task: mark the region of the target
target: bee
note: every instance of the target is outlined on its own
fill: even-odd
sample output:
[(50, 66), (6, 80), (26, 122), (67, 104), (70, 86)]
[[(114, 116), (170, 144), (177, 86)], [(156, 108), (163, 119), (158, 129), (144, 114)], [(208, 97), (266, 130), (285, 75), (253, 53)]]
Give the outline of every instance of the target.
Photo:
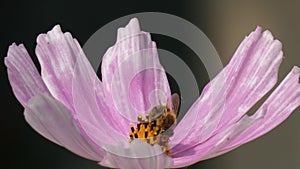
[(176, 120), (178, 115), (178, 111), (180, 103), (180, 98), (178, 94), (173, 94), (170, 101), (168, 100), (166, 104), (161, 104), (151, 109), (150, 113), (146, 113), (146, 118), (143, 118), (142, 115), (138, 115), (138, 120), (136, 130), (132, 124), (130, 125), (131, 132), (128, 133), (130, 137), (128, 141), (130, 142), (135, 139), (139, 139), (152, 145), (159, 144), (164, 152), (169, 156), (171, 154), (169, 142), (169, 138), (173, 135), (173, 131), (176, 125)]
[(164, 105), (163, 104), (156, 106), (150, 111), (149, 116), (149, 120), (150, 122), (154, 122), (156, 125), (156, 126), (160, 128), (163, 135), (164, 134), (170, 136), (174, 135), (173, 134), (173, 129), (175, 128), (177, 119), (179, 105), (180, 103), (180, 98), (178, 94), (173, 94), (171, 98), (172, 105), (168, 106), (168, 104)]

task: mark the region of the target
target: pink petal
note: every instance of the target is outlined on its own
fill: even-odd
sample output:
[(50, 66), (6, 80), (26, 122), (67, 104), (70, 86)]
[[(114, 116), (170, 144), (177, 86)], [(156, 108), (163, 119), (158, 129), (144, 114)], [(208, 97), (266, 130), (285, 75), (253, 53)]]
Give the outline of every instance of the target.
[[(190, 165), (199, 161), (201, 161), (211, 157), (211, 154), (216, 152), (221, 147), (223, 147), (227, 145), (233, 140), (245, 132), (245, 130), (254, 125), (257, 124), (258, 120), (262, 119), (265, 113), (265, 109), (262, 109), (259, 114), (261, 115), (254, 118), (250, 117), (246, 115), (240, 119), (237, 123), (232, 124), (223, 130), (221, 130), (213, 136), (204, 142), (202, 143), (198, 143), (198, 144), (191, 147), (187, 150), (179, 151), (175, 152), (171, 150), (174, 164), (171, 168), (179, 168)], [(190, 146), (188, 145), (179, 145), (182, 146)]]
[(106, 152), (105, 158), (98, 164), (108, 167), (112, 168), (129, 169), (158, 169), (169, 168), (172, 164), (172, 159), (163, 153), (159, 145), (156, 145), (152, 146), (139, 140), (134, 140), (130, 145), (126, 147), (122, 145), (115, 147), (107, 148), (111, 150), (110, 152)]
[(23, 106), (23, 107), (26, 106), (28, 101), (33, 97), (41, 93), (49, 93), (47, 88), (42, 80), (42, 79), (34, 64), (31, 59), (23, 44), (22, 44), (18, 46), (16, 44), (12, 44), (9, 48), (7, 56), (5, 59), (5, 63), (7, 67), (8, 77), (15, 95), (19, 101)]
[(96, 149), (94, 145), (89, 142), (86, 138), (82, 136), (74, 122), (70, 111), (62, 104), (49, 96), (44, 94), (36, 96), (30, 100), (28, 104), (25, 108), (25, 113), (24, 111), (26, 121), (40, 134), (52, 141), (83, 157), (93, 160), (97, 161), (101, 161), (104, 152), (100, 149)]
[[(237, 78), (240, 80), (236, 80), (229, 85), (233, 85), (228, 92), (229, 94), (226, 101), (226, 112), (223, 116), (218, 128), (221, 128), (228, 124), (237, 120), (242, 116), (273, 87), (276, 83), (278, 79), (278, 70), (283, 58), (282, 45), (280, 41), (274, 39), (271, 33), (267, 30), (261, 34), (255, 45), (249, 49), (253, 51), (247, 54), (253, 57), (251, 58), (247, 57), (243, 66), (238, 73), (230, 74), (237, 77), (230, 77), (233, 78)], [(237, 69), (236, 67), (232, 67), (232, 69)], [(240, 55), (238, 52), (236, 55)]]
[[(51, 92), (55, 98), (63, 103), (69, 109), (76, 113), (76, 115), (84, 121), (84, 124), (91, 126), (90, 128), (94, 128), (96, 126), (102, 128), (107, 128), (104, 130), (110, 129), (114, 128), (114, 123), (110, 120), (112, 116), (106, 105), (102, 89), (102, 85), (94, 71), (84, 71), (87, 69), (92, 69), (84, 53), (76, 39), (73, 39), (70, 33), (62, 33), (59, 24), (46, 34), (39, 35), (37, 42), (36, 53), (41, 64), (42, 72), (42, 77)], [(82, 104), (86, 101), (78, 103), (78, 101), (84, 97), (83, 92), (86, 89), (81, 89), (82, 87), (90, 89), (92, 93), (89, 97), (97, 98), (97, 107), (93, 110), (93, 114), (89, 114), (84, 109), (78, 109), (80, 107), (88, 107), (90, 103)], [(84, 81), (77, 81), (79, 79), (86, 78), (91, 78), (93, 83), (89, 84)], [(98, 122), (106, 119), (109, 123), (100, 123)], [(76, 105), (72, 102), (77, 100), (77, 110), (75, 110)], [(79, 96), (73, 97), (74, 93)], [(84, 66), (84, 70), (79, 70)], [(75, 86), (76, 90), (72, 90)], [(112, 124), (110, 128), (108, 124)], [(77, 65), (77, 72), (75, 71)], [(77, 80), (74, 79), (76, 75)], [(73, 84), (75, 80), (76, 85)], [(104, 125), (107, 124), (107, 127)]]
[(102, 89), (99, 81), (93, 69), (90, 64), (85, 57), (78, 57), (75, 65), (73, 82), (72, 83), (74, 107), (74, 116), (78, 125), (86, 135), (90, 139), (96, 144), (100, 147), (104, 144), (109, 144), (113, 145), (122, 142), (127, 142), (128, 137), (120, 134), (122, 133), (114, 127), (119, 123), (111, 118), (114, 114), (110, 112), (109, 108), (105, 105)]
[(170, 91), (165, 72), (159, 62), (155, 43), (151, 41), (150, 34), (140, 31), (139, 24), (137, 19), (132, 19), (126, 27), (118, 29), (118, 39), (115, 45), (108, 50), (103, 59), (102, 66), (102, 75), (104, 92), (110, 108), (115, 112), (121, 115), (121, 118), (116, 115), (115, 119), (127, 118), (124, 123), (120, 123), (121, 128), (127, 128), (126, 133), (128, 132), (128, 124), (136, 121), (137, 114), (144, 114), (154, 106), (160, 104), (165, 104), (170, 96)]
[[(262, 105), (258, 111), (264, 108), (267, 109), (265, 117), (256, 124), (250, 128), (245, 133), (234, 140), (229, 145), (222, 148), (218, 153), (225, 153), (228, 149), (232, 149), (246, 143), (259, 137), (268, 132), (283, 122), (300, 104), (300, 83), (299, 85), (300, 68), (295, 66), (292, 70), (269, 97)], [(258, 116), (257, 113), (252, 116), (254, 117)]]
[(38, 58), (41, 65), (42, 77), (45, 83), (54, 97), (60, 101), (71, 110), (73, 109), (72, 85), (72, 81), (74, 73), (74, 68), (78, 54), (78, 53), (82, 53), (82, 49), (75, 38), (74, 40), (70, 33), (63, 33), (59, 25), (57, 25), (50, 31), (46, 34), (40, 34), (37, 39), (36, 54)]
[[(269, 31), (261, 32), (261, 28), (258, 28), (247, 37), (246, 37), (239, 47), (228, 65), (205, 87), (201, 95), (175, 129), (172, 139), (172, 145), (180, 144), (189, 145), (187, 148), (206, 140), (219, 130), (223, 130), (227, 126), (238, 121), (249, 109), (273, 87), (277, 80), (278, 69), (282, 59), (281, 43), (278, 41), (273, 39), (273, 37)], [(175, 146), (173, 151), (182, 151), (183, 148), (179, 146)]]

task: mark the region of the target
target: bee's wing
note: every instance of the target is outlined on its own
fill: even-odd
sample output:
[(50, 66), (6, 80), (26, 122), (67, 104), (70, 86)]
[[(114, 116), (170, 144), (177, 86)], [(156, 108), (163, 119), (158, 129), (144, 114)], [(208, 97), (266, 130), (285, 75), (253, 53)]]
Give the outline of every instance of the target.
[(173, 93), (175, 94), (172, 94), (171, 99), (173, 107), (171, 108), (173, 108), (173, 112), (174, 112), (177, 118), (180, 104), (180, 97), (177, 93)]
[(156, 106), (153, 108), (152, 109), (150, 112), (150, 116), (152, 119), (156, 119), (160, 117), (164, 112), (166, 112), (165, 108), (166, 110), (166, 107), (165, 106), (159, 105), (160, 106)]

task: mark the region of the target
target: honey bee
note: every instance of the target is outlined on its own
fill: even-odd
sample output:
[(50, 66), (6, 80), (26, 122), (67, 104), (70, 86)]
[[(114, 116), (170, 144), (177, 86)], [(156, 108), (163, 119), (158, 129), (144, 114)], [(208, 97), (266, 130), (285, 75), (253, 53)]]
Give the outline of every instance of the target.
[(151, 109), (150, 113), (146, 113), (146, 118), (143, 118), (142, 115), (138, 115), (136, 129), (131, 123), (130, 127), (131, 131), (129, 133), (129, 143), (135, 139), (139, 139), (152, 145), (159, 144), (164, 152), (169, 156), (171, 154), (170, 150), (169, 139), (173, 135), (173, 131), (176, 125), (176, 118), (177, 118), (180, 101), (180, 98), (178, 94), (173, 94), (171, 98), (171, 104), (168, 99), (167, 104), (161, 104)]
[(173, 94), (171, 98), (172, 106), (173, 107), (166, 105), (161, 105), (163, 104), (154, 107), (150, 112), (149, 115), (149, 119), (150, 123), (152, 121), (157, 124), (155, 125), (158, 127), (163, 131), (160, 132), (164, 135), (168, 135), (169, 137), (173, 135), (173, 129), (175, 128), (176, 124), (176, 119), (178, 114), (178, 110), (180, 102), (180, 98), (178, 94)]

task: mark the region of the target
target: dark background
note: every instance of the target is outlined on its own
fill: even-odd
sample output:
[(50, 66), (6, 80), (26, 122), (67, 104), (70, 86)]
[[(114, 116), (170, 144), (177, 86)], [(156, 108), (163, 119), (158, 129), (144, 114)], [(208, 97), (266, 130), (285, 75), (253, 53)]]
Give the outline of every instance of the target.
[[(223, 63), (227, 64), (237, 46), (244, 37), (258, 25), (271, 30), (275, 37), (283, 42), (285, 58), (280, 70), (280, 81), (294, 65), (300, 65), (299, 47), (300, 29), (299, 12), (300, 3), (293, 1), (278, 2), (274, 1), (225, 1), (187, 1), (156, 1), (132, 1), (128, 2), (116, 1), (79, 2), (73, 1), (38, 1), (34, 2), (0, 1), (0, 51), (1, 113), (0, 122), (1, 142), (1, 156), (0, 164), (2, 169), (64, 169), (68, 168), (77, 169), (86, 169), (101, 168), (94, 162), (83, 159), (52, 143), (38, 134), (24, 121), (23, 108), (15, 98), (10, 88), (6, 73), (6, 69), (3, 63), (9, 45), (14, 42), (24, 43), (33, 60), (37, 63), (34, 53), (37, 35), (49, 31), (55, 24), (61, 24), (63, 31), (69, 31), (83, 44), (96, 31), (107, 23), (122, 16), (134, 13), (152, 11), (174, 14), (191, 22), (201, 29), (213, 43), (219, 54)], [(267, 168), (280, 169), (284, 168), (293, 169), (299, 169), (300, 147), (300, 112), (298, 108), (291, 117), (273, 131), (264, 136), (225, 155), (199, 163), (189, 168), (240, 169), (263, 169)], [(182, 46), (177, 52), (182, 58), (192, 54)], [(164, 44), (168, 40), (158, 37), (154, 37), (158, 44)], [(172, 41), (169, 45), (165, 45), (165, 48), (172, 51)], [(209, 80), (204, 77), (200, 85), (204, 85)], [(184, 56), (184, 50), (189, 54)]]

